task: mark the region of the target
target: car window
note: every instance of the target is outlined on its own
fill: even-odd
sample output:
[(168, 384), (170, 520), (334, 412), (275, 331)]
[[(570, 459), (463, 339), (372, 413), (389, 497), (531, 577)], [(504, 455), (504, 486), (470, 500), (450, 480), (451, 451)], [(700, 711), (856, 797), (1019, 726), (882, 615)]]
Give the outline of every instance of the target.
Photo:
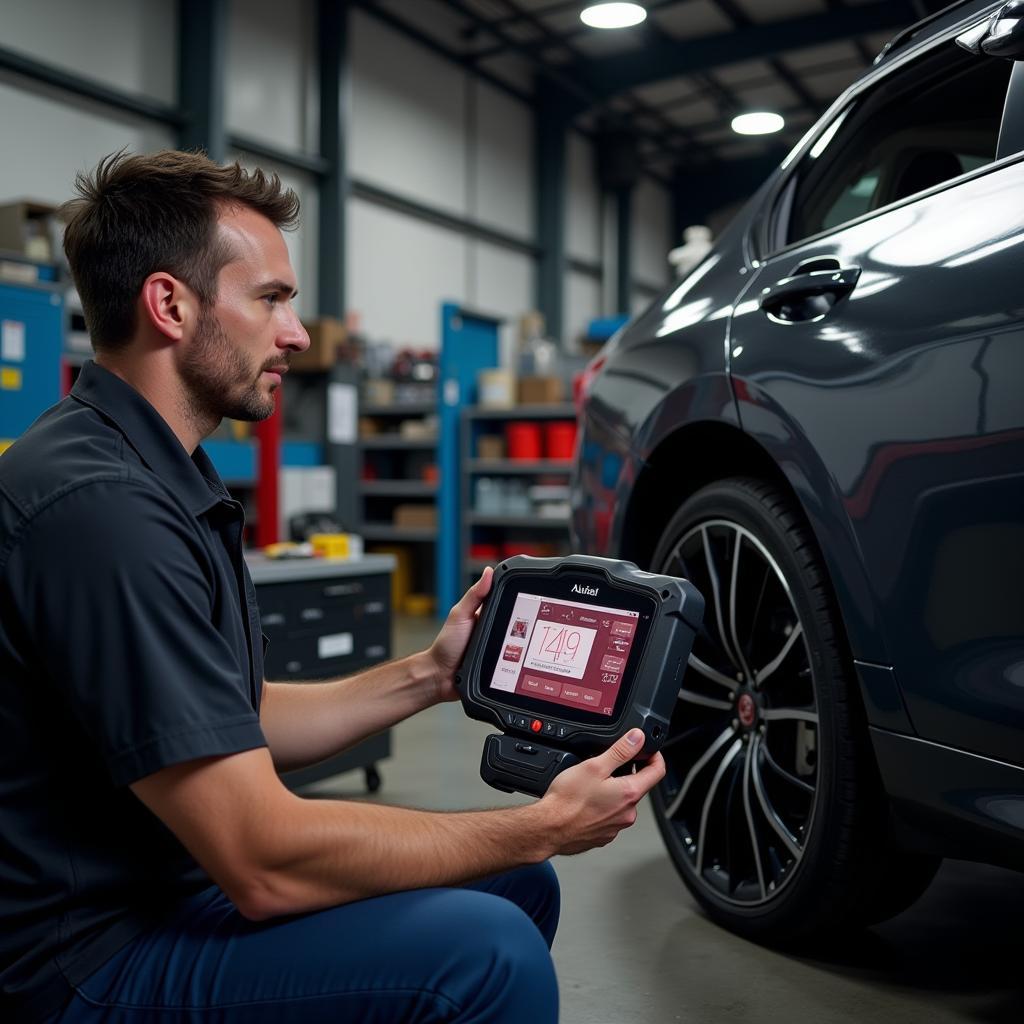
[(839, 225), (985, 165), (995, 158), (1001, 118), (1012, 64), (1006, 61), (969, 55), (950, 44), (881, 81), (878, 86), (841, 112), (802, 160), (782, 202), (790, 208), (775, 220), (784, 231), (783, 244), (789, 244)]

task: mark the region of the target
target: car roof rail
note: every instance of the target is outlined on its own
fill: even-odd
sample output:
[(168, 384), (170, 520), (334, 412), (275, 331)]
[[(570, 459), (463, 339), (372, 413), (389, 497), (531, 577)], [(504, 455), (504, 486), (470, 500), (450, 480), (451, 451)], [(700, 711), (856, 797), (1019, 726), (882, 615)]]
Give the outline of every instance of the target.
[(907, 44), (924, 29), (957, 9), (973, 3), (977, 3), (977, 0), (953, 0), (955, 1), (900, 31), (886, 44), (873, 61), (873, 66), (877, 66), (899, 49)]

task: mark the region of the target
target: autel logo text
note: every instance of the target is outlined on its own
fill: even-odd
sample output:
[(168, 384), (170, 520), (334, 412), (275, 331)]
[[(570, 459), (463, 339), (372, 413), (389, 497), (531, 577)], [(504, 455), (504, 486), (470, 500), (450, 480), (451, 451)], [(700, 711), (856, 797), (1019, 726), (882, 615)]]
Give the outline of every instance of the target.
[(574, 584), (571, 589), (573, 593), (581, 594), (591, 596), (597, 596), (599, 588), (586, 586), (587, 585)]

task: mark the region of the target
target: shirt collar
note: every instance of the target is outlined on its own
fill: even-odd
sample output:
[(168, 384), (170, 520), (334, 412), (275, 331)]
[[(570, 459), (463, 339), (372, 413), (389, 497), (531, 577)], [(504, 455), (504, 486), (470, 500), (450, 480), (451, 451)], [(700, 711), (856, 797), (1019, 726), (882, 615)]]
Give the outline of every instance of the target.
[(166, 421), (140, 393), (118, 376), (90, 360), (85, 363), (71, 392), (71, 397), (95, 409), (118, 429), (145, 464), (179, 495), (194, 515), (200, 515), (230, 496), (206, 452), (198, 445), (191, 458)]

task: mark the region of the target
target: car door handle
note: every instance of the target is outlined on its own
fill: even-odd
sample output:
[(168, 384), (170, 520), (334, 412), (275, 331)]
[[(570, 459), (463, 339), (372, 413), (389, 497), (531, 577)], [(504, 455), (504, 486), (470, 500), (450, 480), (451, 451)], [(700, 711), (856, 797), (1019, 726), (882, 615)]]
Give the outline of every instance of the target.
[[(763, 289), (759, 301), (760, 308), (777, 319), (789, 322), (814, 319), (825, 314), (838, 299), (848, 294), (854, 289), (861, 273), (860, 266), (835, 269), (819, 270), (787, 277)], [(814, 303), (803, 301), (819, 297), (824, 301)]]

